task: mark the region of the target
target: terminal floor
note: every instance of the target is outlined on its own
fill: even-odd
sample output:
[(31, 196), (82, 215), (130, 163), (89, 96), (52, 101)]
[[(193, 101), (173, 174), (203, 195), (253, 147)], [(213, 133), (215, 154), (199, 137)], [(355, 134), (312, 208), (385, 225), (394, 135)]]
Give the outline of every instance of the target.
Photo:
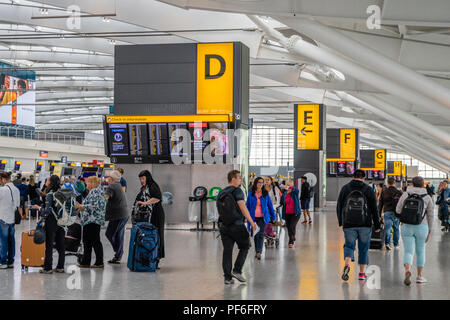
[[(362, 283), (356, 279), (357, 273), (356, 266), (352, 264), (351, 278), (346, 284), (339, 278), (343, 267), (343, 235), (337, 224), (334, 207), (331, 206), (313, 215), (313, 224), (306, 226), (300, 224), (297, 229), (297, 240), (295, 249), (287, 249), (286, 234), (282, 231), (280, 248), (265, 250), (261, 261), (254, 260), (254, 245), (250, 251), (244, 270), (249, 283), (224, 286), (221, 268), (221, 239), (216, 239), (217, 233), (166, 230), (166, 257), (161, 265), (161, 269), (155, 273), (133, 273), (128, 270), (125, 263), (118, 265), (106, 265), (104, 270), (81, 269), (80, 274), (80, 287), (71, 290), (76, 282), (76, 274), (60, 274), (44, 275), (38, 273), (39, 268), (30, 268), (29, 272), (20, 272), (20, 232), (25, 229), (26, 221), (16, 228), (17, 250), (17, 257), (14, 270), (0, 270), (0, 299), (189, 299), (338, 299), (450, 299), (450, 234), (441, 234), (437, 219), (435, 219), (435, 231), (427, 247), (427, 262), (424, 275), (430, 282), (425, 284), (412, 283), (410, 287), (403, 286), (403, 250), (385, 251), (370, 251), (370, 264), (381, 270), (379, 287), (375, 280)], [(105, 260), (111, 258), (112, 250), (102, 231), (102, 238), (105, 251)], [(66, 271), (77, 262), (74, 257), (67, 257), (66, 262)], [(129, 230), (126, 230), (125, 262), (128, 251)]]

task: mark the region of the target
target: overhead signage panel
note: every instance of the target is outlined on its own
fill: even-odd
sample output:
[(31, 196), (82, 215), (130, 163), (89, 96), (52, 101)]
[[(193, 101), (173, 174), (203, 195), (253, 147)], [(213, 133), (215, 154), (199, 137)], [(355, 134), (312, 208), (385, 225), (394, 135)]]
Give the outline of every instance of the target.
[(319, 150), (320, 126), (320, 116), (319, 105), (297, 105), (298, 110), (297, 127), (297, 149), (304, 150)]
[(197, 114), (233, 114), (233, 71), (234, 67), (233, 54), (233, 43), (205, 43), (197, 45)]
[(356, 158), (356, 153), (355, 149), (356, 145), (356, 130), (354, 129), (340, 129), (340, 158), (345, 159), (351, 159), (355, 160)]
[(386, 150), (384, 149), (376, 149), (375, 152), (375, 165), (374, 169), (377, 170), (385, 170), (386, 168)]

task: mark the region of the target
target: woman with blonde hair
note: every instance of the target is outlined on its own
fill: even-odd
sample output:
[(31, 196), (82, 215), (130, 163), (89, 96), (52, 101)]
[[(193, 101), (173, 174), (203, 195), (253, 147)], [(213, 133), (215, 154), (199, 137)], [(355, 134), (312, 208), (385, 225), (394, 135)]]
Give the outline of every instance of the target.
[[(89, 192), (88, 196), (83, 201), (82, 205), (77, 205), (77, 209), (80, 210), (81, 225), (83, 226), (83, 238), (84, 254), (80, 263), (78, 266), (81, 268), (104, 268), (103, 255), (103, 247), (100, 238), (100, 229), (105, 223), (106, 198), (101, 183), (101, 179), (95, 176), (92, 176), (86, 179), (86, 185)], [(92, 249), (94, 249), (96, 257), (96, 262), (91, 266), (91, 259)]]

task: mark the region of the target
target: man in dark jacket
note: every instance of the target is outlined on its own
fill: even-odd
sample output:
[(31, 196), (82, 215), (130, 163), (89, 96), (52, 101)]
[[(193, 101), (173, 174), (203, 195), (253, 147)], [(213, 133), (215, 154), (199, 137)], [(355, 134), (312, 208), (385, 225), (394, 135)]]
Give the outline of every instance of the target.
[[(391, 233), (390, 231), (392, 226), (394, 230), (393, 241), (395, 249), (399, 249), (399, 243), (398, 245), (400, 235), (399, 226), (400, 220), (396, 216), (396, 208), (398, 201), (402, 195), (402, 192), (395, 187), (395, 180), (393, 177), (389, 177), (387, 181), (388, 185), (388, 188), (382, 191), (379, 202), (379, 215), (381, 216), (385, 226), (386, 233), (385, 238), (386, 250), (391, 250), (390, 241)], [(382, 213), (384, 208), (384, 214)]]
[(360, 266), (359, 280), (366, 280), (365, 269), (369, 261), (368, 253), (372, 231), (372, 224), (375, 228), (375, 232), (380, 232), (380, 221), (377, 209), (377, 203), (376, 196), (368, 185), (364, 183), (365, 179), (365, 172), (361, 170), (356, 170), (352, 181), (342, 187), (337, 202), (337, 215), (340, 228), (342, 225), (345, 237), (344, 252), (345, 266), (343, 271), (342, 278), (345, 282), (349, 279), (350, 261), (354, 261), (354, 251), (356, 247), (356, 242), (358, 239), (358, 263)]
[(307, 181), (307, 177), (302, 175), (301, 180), (301, 187), (300, 198), (301, 208), (304, 214), (304, 221), (301, 223), (305, 224), (307, 223), (311, 224), (312, 222), (310, 215), (310, 209), (309, 211), (310, 205), (311, 193), (311, 189), (310, 185)]

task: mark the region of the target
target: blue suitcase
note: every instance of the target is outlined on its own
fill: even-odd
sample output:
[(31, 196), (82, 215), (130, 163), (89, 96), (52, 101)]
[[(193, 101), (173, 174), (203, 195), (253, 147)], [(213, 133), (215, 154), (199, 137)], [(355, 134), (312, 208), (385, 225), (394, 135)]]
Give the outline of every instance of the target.
[(157, 265), (159, 247), (160, 243), (159, 238), (158, 229), (150, 223), (144, 222), (140, 222), (133, 225), (131, 230), (129, 250), (128, 261), (127, 265), (130, 270), (136, 272), (155, 272)]

